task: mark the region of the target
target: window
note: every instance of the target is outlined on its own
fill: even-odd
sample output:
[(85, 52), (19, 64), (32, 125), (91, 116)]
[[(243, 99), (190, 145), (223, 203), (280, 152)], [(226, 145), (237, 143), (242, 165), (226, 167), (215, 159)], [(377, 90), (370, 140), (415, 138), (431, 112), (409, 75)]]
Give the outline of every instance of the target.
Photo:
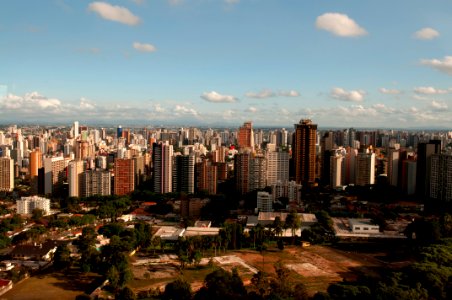
[(363, 230), (369, 230), (369, 228), (367, 227), (363, 227)]

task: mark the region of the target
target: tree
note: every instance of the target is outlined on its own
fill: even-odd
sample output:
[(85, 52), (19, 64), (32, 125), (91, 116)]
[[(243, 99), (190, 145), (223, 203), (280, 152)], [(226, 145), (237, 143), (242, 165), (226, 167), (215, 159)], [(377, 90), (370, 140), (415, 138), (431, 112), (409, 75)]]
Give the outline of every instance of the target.
[(70, 267), (72, 262), (70, 254), (71, 254), (67, 244), (63, 244), (59, 246), (58, 246), (55, 252), (54, 257), (53, 266), (58, 270), (66, 269)]
[(276, 236), (280, 236), (282, 234), (284, 225), (279, 216), (276, 216), (274, 220), (272, 225), (274, 232)]
[(277, 245), (279, 250), (282, 250), (280, 251), (284, 250), (284, 242), (281, 238), (277, 240)]
[(120, 300), (136, 300), (137, 298), (134, 292), (128, 287), (124, 287), (124, 288), (120, 290), (118, 294), (116, 295), (115, 299)]
[(44, 215), (44, 211), (42, 209), (36, 208), (34, 210), (33, 208), (32, 215), (32, 220), (35, 221), (35, 222), (40, 220)]
[(120, 274), (115, 266), (111, 266), (108, 270), (106, 276), (106, 277), (109, 281), (110, 285), (115, 289), (118, 287), (120, 279)]
[(291, 211), (286, 217), (285, 224), (285, 228), (289, 228), (291, 229), (292, 237), (296, 236), (295, 235), (295, 231), (300, 228), (301, 224), (300, 218), (299, 217), (296, 211)]
[(164, 292), (162, 296), (163, 300), (190, 300), (192, 297), (191, 285), (186, 281), (182, 278), (179, 278), (174, 281), (166, 285)]

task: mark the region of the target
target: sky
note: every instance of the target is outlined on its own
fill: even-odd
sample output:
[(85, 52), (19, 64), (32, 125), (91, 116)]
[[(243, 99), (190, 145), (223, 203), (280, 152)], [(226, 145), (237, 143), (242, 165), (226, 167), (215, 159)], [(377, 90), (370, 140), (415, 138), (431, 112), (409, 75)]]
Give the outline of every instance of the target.
[(272, 126), (291, 128), (302, 119), (310, 118), (321, 127), (418, 128), (452, 128), (452, 1), (436, 0), (361, 1), (347, 0), (121, 0), (96, 1), (42, 0), (5, 0), (0, 3), (0, 122), (23, 122), (70, 123), (77, 120), (83, 123), (93, 123), (158, 125), (162, 124), (218, 126), (239, 125), (245, 121), (251, 121), (257, 126)]

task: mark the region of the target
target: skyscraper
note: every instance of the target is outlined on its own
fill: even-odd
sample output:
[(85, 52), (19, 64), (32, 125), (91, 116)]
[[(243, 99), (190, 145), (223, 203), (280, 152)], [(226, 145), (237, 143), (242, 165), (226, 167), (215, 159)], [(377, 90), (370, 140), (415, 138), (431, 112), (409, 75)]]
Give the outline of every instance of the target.
[(13, 159), (7, 157), (4, 157), (0, 158), (0, 191), (12, 191), (14, 188), (14, 163)]
[(316, 153), (316, 147), (317, 125), (312, 123), (312, 121), (308, 119), (304, 120), (302, 119), (299, 124), (295, 124), (295, 130), (293, 142), (293, 160), (295, 180), (298, 183), (306, 183), (311, 184), (315, 182)]
[(125, 195), (130, 193), (134, 190), (135, 186), (135, 180), (134, 163), (132, 159), (116, 159), (114, 167), (114, 195)]
[(168, 193), (172, 192), (172, 182), (173, 146), (169, 145), (168, 141), (164, 143), (153, 144), (153, 160), (152, 158), (153, 164), (154, 190), (154, 192), (161, 193)]
[(205, 159), (201, 162), (196, 164), (196, 185), (197, 191), (204, 191), (211, 195), (216, 194), (217, 190), (217, 166), (210, 161)]
[(355, 170), (356, 180), (355, 184), (361, 186), (367, 185), (375, 183), (375, 153), (367, 153), (366, 149), (361, 148), (356, 158), (355, 163)]
[(80, 192), (80, 197), (87, 197), (95, 195), (100, 195), (105, 196), (111, 194), (111, 175), (109, 171), (101, 170), (88, 170), (83, 173), (81, 177)]
[(173, 157), (174, 161), (173, 162), (173, 177), (172, 188), (173, 192), (182, 192), (190, 194), (194, 193), (195, 178), (194, 180), (195, 173), (194, 168), (195, 170), (195, 157), (193, 153), (189, 155), (178, 155)]
[(252, 122), (245, 122), (242, 127), (239, 128), (238, 133), (237, 139), (238, 147), (241, 148), (254, 148), (254, 138), (252, 126)]
[(289, 180), (289, 153), (284, 151), (280, 151), (276, 152), (274, 151), (270, 151), (266, 153), (267, 161), (267, 185), (270, 186), (275, 184), (279, 181), (284, 182)]
[(81, 177), (84, 170), (84, 162), (80, 160), (76, 161), (73, 161), (69, 162), (68, 169), (68, 173), (69, 193), (69, 197), (80, 197), (80, 187)]
[(57, 157), (48, 157), (44, 159), (44, 193), (47, 194), (55, 193), (62, 185), (65, 178), (65, 162), (63, 156)]
[(433, 154), (431, 157), (430, 171), (429, 190), (429, 194), (430, 198), (446, 202), (452, 201), (452, 154)]
[(427, 143), (418, 143), (417, 154), (416, 179), (416, 194), (420, 196), (427, 196), (430, 194), (429, 192), (430, 184), (429, 186), (430, 178), (430, 159), (433, 154), (439, 154), (441, 150), (441, 140), (431, 140)]

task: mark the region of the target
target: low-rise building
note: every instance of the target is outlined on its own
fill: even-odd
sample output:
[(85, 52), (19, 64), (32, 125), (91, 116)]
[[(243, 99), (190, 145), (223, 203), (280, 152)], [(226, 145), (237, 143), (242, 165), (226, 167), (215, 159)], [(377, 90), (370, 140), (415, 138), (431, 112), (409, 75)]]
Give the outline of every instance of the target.
[(50, 214), (50, 200), (46, 198), (35, 196), (32, 196), (28, 197), (21, 197), (21, 199), (16, 201), (17, 207), (17, 213), (20, 214), (30, 214), (32, 213), (34, 209), (40, 209), (43, 211), (44, 215), (46, 215)]

